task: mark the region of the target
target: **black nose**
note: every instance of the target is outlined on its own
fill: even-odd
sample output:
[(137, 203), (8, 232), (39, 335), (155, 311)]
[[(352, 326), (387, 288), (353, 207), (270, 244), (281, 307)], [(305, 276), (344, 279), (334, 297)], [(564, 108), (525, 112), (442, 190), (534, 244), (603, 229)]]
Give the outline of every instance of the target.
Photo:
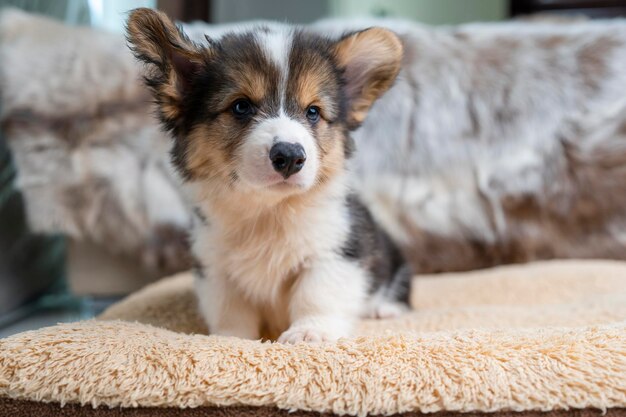
[(306, 159), (306, 154), (302, 146), (296, 143), (278, 142), (272, 146), (269, 153), (269, 157), (275, 170), (281, 174), (286, 179), (290, 176), (300, 171), (304, 166)]

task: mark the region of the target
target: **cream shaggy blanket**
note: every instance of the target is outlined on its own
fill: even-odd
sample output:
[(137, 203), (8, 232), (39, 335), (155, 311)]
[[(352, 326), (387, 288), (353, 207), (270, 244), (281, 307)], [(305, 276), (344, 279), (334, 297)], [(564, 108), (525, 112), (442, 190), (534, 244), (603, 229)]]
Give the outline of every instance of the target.
[(0, 397), (41, 401), (131, 407), (139, 406), (182, 407), (250, 405), (357, 415), (449, 411), (540, 411), (626, 407), (626, 263), (607, 261), (558, 261), (519, 266), (512, 266), (469, 273), (419, 277), (414, 280), (412, 303), (416, 310), (396, 320), (361, 322), (357, 338), (324, 345), (288, 345), (207, 335), (196, 311), (191, 275), (183, 274), (155, 283), (107, 310), (98, 320), (59, 325), (0, 339)]

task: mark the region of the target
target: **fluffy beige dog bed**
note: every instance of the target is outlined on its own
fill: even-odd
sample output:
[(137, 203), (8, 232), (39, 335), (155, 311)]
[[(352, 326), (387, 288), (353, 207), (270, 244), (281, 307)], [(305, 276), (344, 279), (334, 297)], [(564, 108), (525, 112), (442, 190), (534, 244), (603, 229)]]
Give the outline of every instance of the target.
[(61, 325), (16, 335), (0, 341), (0, 416), (31, 415), (85, 415), (89, 416), (142, 415), (182, 416), (182, 408), (194, 408), (183, 415), (285, 415), (288, 409), (299, 415), (316, 415), (307, 411), (358, 415), (474, 412), (525, 415), (591, 415), (606, 411), (612, 416), (626, 415), (626, 263), (595, 261), (541, 263), (468, 273), (415, 278), (412, 301), (416, 311), (396, 320), (362, 322), (357, 338), (326, 345), (288, 345), (204, 335), (205, 328), (196, 312), (191, 276), (184, 274), (151, 285), (109, 309), (97, 320)]

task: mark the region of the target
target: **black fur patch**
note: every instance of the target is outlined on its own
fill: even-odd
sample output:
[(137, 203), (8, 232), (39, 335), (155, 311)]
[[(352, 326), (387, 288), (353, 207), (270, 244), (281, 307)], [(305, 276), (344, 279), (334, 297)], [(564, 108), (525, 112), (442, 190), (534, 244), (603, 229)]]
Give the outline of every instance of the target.
[(355, 194), (348, 196), (346, 201), (350, 214), (351, 225), (350, 234), (342, 249), (342, 255), (349, 259), (358, 261), (361, 266), (370, 272), (373, 279), (373, 283), (370, 289), (372, 293), (378, 291), (381, 287), (392, 288), (391, 295), (396, 301), (408, 302), (409, 292), (409, 281), (412, 275), (410, 268), (404, 259), (403, 255), (387, 234), (375, 222), (371, 214)]

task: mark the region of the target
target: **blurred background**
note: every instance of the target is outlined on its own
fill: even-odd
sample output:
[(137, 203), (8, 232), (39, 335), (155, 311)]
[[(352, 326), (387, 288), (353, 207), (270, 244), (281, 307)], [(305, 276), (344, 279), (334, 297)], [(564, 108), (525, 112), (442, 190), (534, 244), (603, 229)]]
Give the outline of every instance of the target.
[[(26, 201), (16, 185), (19, 174), (10, 148), (0, 129), (0, 337), (24, 330), (63, 321), (91, 317), (119, 298), (164, 274), (167, 268), (148, 272), (138, 271), (133, 259), (119, 260), (116, 256), (68, 237), (65, 233), (45, 233), (32, 231), (27, 220)], [(263, 19), (300, 23), (309, 23), (326, 17), (396, 17), (432, 25), (454, 25), (469, 22), (501, 21), (538, 13), (559, 16), (573, 16), (589, 18), (609, 18), (626, 16), (626, 2), (621, 0), (315, 0), (54, 0), (0, 0), (0, 7), (13, 7), (52, 18), (69, 25), (88, 26), (119, 34), (123, 32), (126, 12), (134, 7), (153, 7), (161, 9), (180, 22), (204, 21), (210, 23), (224, 23)], [(113, 279), (113, 275), (127, 278)]]
[(230, 1), (226, 0), (67, 0), (52, 1), (38, 0), (1, 0), (0, 7), (10, 6), (56, 18), (70, 24), (88, 25), (118, 32), (123, 30), (126, 11), (139, 7), (159, 8), (180, 21), (186, 22), (198, 20), (214, 23), (223, 23), (263, 19), (300, 23), (309, 23), (322, 18), (333, 17), (398, 17), (434, 25), (445, 25), (479, 21), (498, 21), (521, 15), (540, 13), (585, 16), (596, 18), (622, 17), (626, 9), (626, 3), (621, 0), (415, 0), (321, 0), (317, 1), (295, 0), (267, 0), (263, 1), (245, 0)]

